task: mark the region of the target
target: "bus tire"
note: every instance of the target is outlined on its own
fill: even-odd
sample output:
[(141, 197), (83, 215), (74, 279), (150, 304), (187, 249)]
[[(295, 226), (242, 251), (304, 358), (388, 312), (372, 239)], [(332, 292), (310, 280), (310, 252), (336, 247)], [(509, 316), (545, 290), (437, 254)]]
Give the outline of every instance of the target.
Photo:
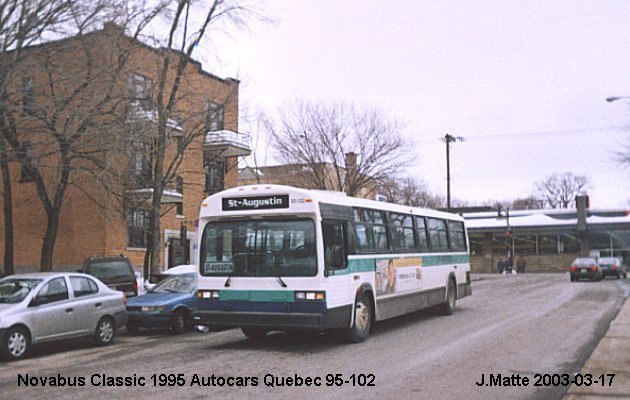
[(446, 290), (446, 302), (442, 304), (439, 308), (440, 314), (449, 316), (453, 314), (456, 306), (456, 298), (457, 296), (456, 291), (456, 287), (454, 279), (449, 279)]
[(260, 340), (264, 339), (269, 331), (270, 330), (264, 329), (266, 328), (252, 327), (241, 327), (241, 329), (244, 335), (248, 338), (252, 340)]
[(351, 343), (359, 343), (364, 341), (368, 337), (373, 321), (373, 309), (371, 300), (369, 295), (363, 293), (355, 302), (353, 313), (354, 320), (352, 326), (347, 330), (346, 339)]

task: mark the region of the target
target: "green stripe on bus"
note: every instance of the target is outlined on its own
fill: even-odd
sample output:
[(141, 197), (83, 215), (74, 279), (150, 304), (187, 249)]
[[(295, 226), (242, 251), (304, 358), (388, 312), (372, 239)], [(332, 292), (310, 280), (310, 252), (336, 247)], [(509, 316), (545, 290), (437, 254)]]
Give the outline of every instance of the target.
[(376, 259), (387, 259), (422, 258), (422, 266), (426, 267), (450, 264), (469, 263), (469, 256), (466, 254), (440, 255), (433, 255), (429, 256), (414, 254), (408, 256), (400, 256), (392, 257), (388, 255), (374, 255), (374, 258), (359, 258), (361, 259), (352, 258), (348, 260), (348, 268), (341, 270), (333, 270), (329, 271), (329, 275), (340, 275), (363, 272), (371, 272), (376, 270)]
[(221, 290), (219, 299), (222, 301), (244, 301), (267, 302), (294, 302), (294, 291), (279, 291), (269, 290), (265, 291), (249, 290)]

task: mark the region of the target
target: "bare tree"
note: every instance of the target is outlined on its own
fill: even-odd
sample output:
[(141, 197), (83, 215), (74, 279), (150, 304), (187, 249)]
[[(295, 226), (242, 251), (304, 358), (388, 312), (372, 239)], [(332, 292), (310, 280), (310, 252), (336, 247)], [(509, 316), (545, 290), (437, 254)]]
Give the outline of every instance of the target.
[(381, 193), (387, 197), (389, 202), (406, 205), (414, 207), (423, 207), (436, 209), (445, 207), (445, 199), (438, 195), (431, 193), (425, 183), (420, 179), (412, 177), (405, 177), (401, 178), (387, 179), (385, 183), (380, 188)]
[[(176, 175), (184, 153), (180, 152), (169, 159), (167, 152), (170, 122), (178, 119), (182, 105), (187, 101), (186, 94), (181, 92), (186, 70), (194, 62), (192, 58), (199, 44), (208, 40), (212, 27), (229, 25), (244, 26), (246, 16), (254, 15), (253, 10), (244, 5), (242, 1), (230, 0), (216, 0), (205, 2), (197, 2), (186, 0), (168, 3), (167, 13), (163, 14), (167, 21), (168, 27), (164, 36), (157, 32), (152, 39), (157, 43), (163, 45), (163, 51), (161, 55), (161, 63), (158, 68), (155, 95), (155, 110), (157, 114), (154, 140), (152, 144), (153, 162), (151, 183), (152, 193), (144, 267), (144, 275), (160, 273), (160, 253), (162, 244), (160, 239), (161, 223), (160, 218), (163, 213), (162, 198), (164, 191)], [(198, 110), (191, 118), (198, 118), (188, 124), (183, 142), (184, 149), (198, 137), (205, 134), (202, 116), (207, 110)], [(237, 94), (235, 90), (224, 94), (222, 104), (234, 101)], [(238, 168), (235, 163), (231, 168)]]
[(521, 210), (542, 209), (544, 206), (544, 201), (532, 195), (527, 197), (515, 199), (510, 207), (513, 210)]
[(304, 183), (307, 187), (330, 190), (342, 191), (351, 196), (356, 196), (363, 192), (375, 191), (379, 183), (394, 175), (409, 163), (408, 145), (401, 135), (402, 124), (397, 120), (388, 119), (376, 109), (360, 110), (348, 104), (315, 104), (302, 101), (295, 101), (290, 103), (280, 111), (281, 118), (278, 124), (268, 124), (266, 128), (272, 145), (282, 162), (301, 166), (307, 179)]
[(15, 157), (11, 152), (6, 138), (12, 132), (15, 137), (16, 116), (14, 112), (16, 108), (12, 91), (12, 81), (23, 60), (23, 49), (38, 43), (44, 38), (61, 30), (72, 18), (73, 2), (61, 0), (44, 0), (36, 2), (29, 2), (18, 0), (6, 0), (0, 6), (0, 158), (0, 170), (2, 174), (3, 188), (4, 250), (4, 262), (5, 274), (13, 274), (14, 268), (13, 200), (9, 164)]
[(586, 176), (576, 175), (569, 172), (562, 174), (553, 174), (547, 177), (535, 185), (538, 196), (543, 199), (548, 206), (552, 208), (569, 208), (576, 196), (589, 186), (589, 180)]
[[(120, 95), (118, 79), (124, 68), (132, 42), (119, 40), (122, 36), (115, 32), (110, 35), (108, 46), (99, 45), (98, 38), (92, 34), (95, 28), (114, 17), (126, 23), (141, 15), (149, 19), (155, 17), (114, 1), (100, 0), (92, 3), (50, 0), (37, 2), (17, 2), (22, 8), (13, 28), (17, 36), (2, 52), (4, 85), (0, 103), (2, 139), (6, 141), (22, 170), (22, 179), (32, 183), (47, 217), (40, 258), (40, 268), (44, 271), (51, 270), (61, 212), (66, 198), (66, 189), (73, 185), (97, 200), (93, 186), (85, 183), (86, 174), (103, 177), (109, 170), (104, 152), (119, 142), (112, 132), (118, 131), (121, 125), (119, 119)], [(40, 19), (32, 15), (41, 9), (47, 17), (47, 25), (39, 25)], [(137, 26), (136, 36), (147, 23), (141, 21)], [(5, 222), (10, 220), (5, 209)], [(58, 39), (47, 43), (48, 38)], [(5, 202), (7, 193), (5, 179)]]

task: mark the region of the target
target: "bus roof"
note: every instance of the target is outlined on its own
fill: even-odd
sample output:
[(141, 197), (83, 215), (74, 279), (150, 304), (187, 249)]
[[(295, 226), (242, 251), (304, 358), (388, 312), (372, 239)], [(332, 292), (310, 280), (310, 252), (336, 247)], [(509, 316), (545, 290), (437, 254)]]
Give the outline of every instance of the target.
[(214, 202), (219, 202), (224, 198), (235, 198), (285, 194), (292, 195), (300, 195), (310, 199), (313, 204), (321, 203), (352, 207), (358, 207), (410, 214), (441, 218), (461, 221), (465, 220), (460, 215), (424, 208), (415, 207), (361, 198), (351, 197), (342, 192), (304, 189), (285, 185), (262, 184), (235, 187), (222, 191), (208, 197), (203, 201), (201, 211), (201, 217), (208, 217), (208, 212), (204, 212), (204, 208)]

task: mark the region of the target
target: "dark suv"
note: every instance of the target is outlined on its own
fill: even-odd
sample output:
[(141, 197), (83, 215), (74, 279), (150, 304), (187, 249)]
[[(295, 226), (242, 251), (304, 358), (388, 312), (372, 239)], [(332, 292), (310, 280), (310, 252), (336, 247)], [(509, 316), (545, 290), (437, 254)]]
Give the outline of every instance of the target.
[(111, 288), (123, 292), (128, 297), (138, 296), (138, 286), (134, 270), (128, 258), (122, 255), (117, 256), (97, 256), (89, 257), (84, 261), (83, 268), (79, 271), (94, 276)]

